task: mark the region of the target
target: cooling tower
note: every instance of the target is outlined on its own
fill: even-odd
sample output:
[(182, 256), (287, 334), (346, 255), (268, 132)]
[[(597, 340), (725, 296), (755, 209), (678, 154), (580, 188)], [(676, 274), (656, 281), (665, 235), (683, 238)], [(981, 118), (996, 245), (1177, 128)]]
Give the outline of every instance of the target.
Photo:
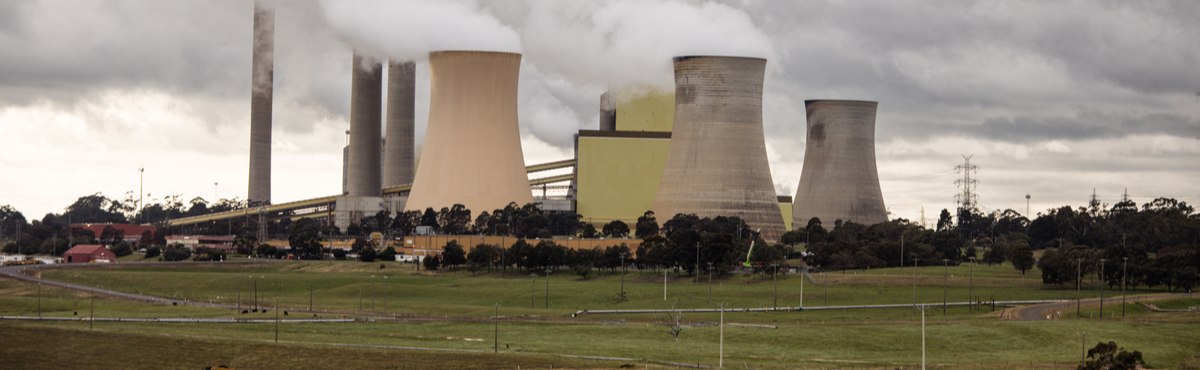
[(886, 221), (886, 212), (877, 173), (874, 144), (875, 115), (878, 103), (869, 101), (827, 100), (810, 100), (806, 102), (807, 118), (807, 140), (803, 167), (793, 206), (793, 227), (804, 228), (812, 217), (818, 217), (826, 229), (831, 228), (837, 219), (870, 225)]
[(253, 27), (252, 68), (252, 87), (250, 117), (250, 147), (247, 201), (252, 205), (270, 203), (271, 187), (271, 154), (273, 75), (273, 46), (274, 12), (255, 3)]
[(404, 62), (393, 62), (388, 63), (388, 76), (386, 133), (382, 187), (388, 187), (412, 183), (414, 162), (414, 123), (415, 65), (412, 61)]
[(369, 58), (354, 54), (352, 69), (350, 127), (347, 190), (348, 195), (352, 197), (381, 197), (380, 153), (381, 149), (381, 104), (382, 66)]
[(746, 221), (751, 228), (762, 228), (762, 238), (771, 241), (777, 240), (785, 230), (777, 201), (766, 153), (761, 111), (763, 83), (766, 60), (757, 58), (701, 56), (675, 57), (674, 64), (676, 88), (673, 131), (664, 172), (652, 207), (661, 223), (680, 213), (695, 214), (702, 217), (737, 216)]
[(520, 143), (517, 109), (517, 90), (521, 55), (512, 53), (469, 51), (440, 51), (430, 53), (431, 92), (427, 132), (413, 186), (405, 208), (410, 210), (449, 207), (456, 203), (465, 205), (475, 213), (502, 208), (511, 202), (524, 204), (532, 201)]

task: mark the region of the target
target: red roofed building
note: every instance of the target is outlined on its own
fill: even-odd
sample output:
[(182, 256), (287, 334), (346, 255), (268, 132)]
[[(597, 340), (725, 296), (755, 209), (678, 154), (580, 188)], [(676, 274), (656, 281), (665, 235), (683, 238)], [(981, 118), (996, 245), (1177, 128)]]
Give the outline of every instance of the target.
[(105, 240), (104, 234), (105, 228), (111, 228), (113, 233), (119, 234), (121, 240), (134, 244), (138, 244), (144, 232), (154, 233), (157, 229), (154, 225), (143, 225), (119, 223), (75, 223), (70, 225), (71, 228), (91, 231), (95, 238), (114, 243), (119, 241), (113, 240)]
[(64, 253), (62, 257), (63, 263), (115, 263), (117, 258), (114, 253), (103, 245), (87, 244), (81, 244), (73, 247)]

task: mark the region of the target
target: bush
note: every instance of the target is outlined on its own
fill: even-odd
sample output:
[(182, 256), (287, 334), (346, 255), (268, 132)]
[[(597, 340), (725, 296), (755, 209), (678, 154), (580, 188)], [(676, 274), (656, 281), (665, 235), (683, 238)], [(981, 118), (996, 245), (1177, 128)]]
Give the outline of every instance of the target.
[(434, 271), (438, 270), (441, 264), (441, 259), (437, 256), (427, 256), (421, 261), (425, 269), (430, 271)]
[(173, 246), (169, 246), (162, 252), (162, 256), (164, 261), (182, 261), (187, 259), (191, 257), (191, 251), (185, 247), (181, 245), (175, 245)]
[(337, 260), (345, 260), (347, 256), (347, 251), (340, 248), (334, 248), (336, 249), (332, 249), (332, 253), (333, 257)]
[(379, 254), (374, 250), (376, 249), (369, 247), (367, 247), (362, 249), (359, 255), (359, 260), (363, 262), (372, 262), (376, 260)]
[(394, 248), (390, 247), (385, 247), (379, 255), (379, 259), (385, 261), (395, 261), (396, 252)]
[(111, 246), (110, 250), (118, 257), (128, 256), (133, 253), (133, 249), (131, 245), (127, 242), (122, 242)]
[(145, 253), (144, 258), (152, 258), (159, 257), (162, 253), (162, 249), (156, 246), (152, 246), (147, 248)]

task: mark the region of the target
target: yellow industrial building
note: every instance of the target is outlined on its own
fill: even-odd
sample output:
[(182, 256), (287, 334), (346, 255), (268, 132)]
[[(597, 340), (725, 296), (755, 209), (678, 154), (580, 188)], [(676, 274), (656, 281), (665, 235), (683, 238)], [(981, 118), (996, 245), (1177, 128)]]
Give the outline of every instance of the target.
[[(615, 220), (621, 220), (632, 227), (640, 216), (651, 209), (666, 162), (674, 119), (674, 94), (661, 92), (640, 92), (620, 95), (615, 99), (615, 124), (608, 125), (616, 130), (580, 130), (576, 140), (576, 211), (587, 222), (599, 226)], [(791, 229), (791, 196), (779, 196), (779, 207), (787, 228)], [(674, 215), (658, 215), (659, 221), (662, 222)]]

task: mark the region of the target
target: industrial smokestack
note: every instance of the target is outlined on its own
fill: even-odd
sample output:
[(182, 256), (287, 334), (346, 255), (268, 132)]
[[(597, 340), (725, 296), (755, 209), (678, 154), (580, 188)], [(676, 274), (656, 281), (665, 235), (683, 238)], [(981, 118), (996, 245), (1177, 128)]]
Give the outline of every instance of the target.
[(601, 95), (600, 101), (599, 124), (599, 131), (616, 131), (616, 104), (610, 92), (606, 92)]
[(252, 90), (250, 116), (250, 146), (248, 188), (247, 199), (250, 205), (269, 204), (271, 200), (271, 154), (273, 75), (273, 47), (274, 11), (256, 3), (254, 10), (252, 62)]
[(785, 230), (777, 201), (766, 153), (762, 121), (762, 92), (766, 60), (757, 58), (702, 56), (683, 56), (674, 59), (676, 89), (673, 131), (666, 164), (653, 207), (660, 221), (665, 221), (677, 214), (695, 214), (701, 217), (736, 216), (744, 219), (751, 228), (762, 228), (762, 238), (771, 241), (777, 240)]
[(381, 132), (381, 105), (382, 67), (380, 63), (369, 58), (355, 54), (353, 58), (350, 124), (350, 135), (348, 167), (348, 195), (354, 197), (378, 197), (382, 195), (380, 170)]
[(412, 183), (414, 171), (414, 108), (415, 86), (415, 63), (411, 61), (403, 62), (393, 62), (389, 63), (388, 74), (386, 134), (383, 169), (383, 186), (388, 187)]
[(878, 103), (870, 101), (824, 100), (807, 100), (806, 104), (807, 116), (807, 140), (803, 167), (793, 206), (793, 228), (804, 228), (812, 217), (818, 217), (827, 229), (837, 220), (850, 221), (869, 225), (886, 221), (886, 212), (878, 178), (874, 145), (875, 117)]
[(532, 201), (520, 143), (517, 109), (517, 92), (521, 55), (512, 53), (473, 51), (438, 51), (430, 53), (431, 92), (427, 134), (423, 145), (420, 164), (417, 169), (413, 187), (405, 207), (410, 210), (423, 210), (428, 207), (439, 208), (461, 203), (476, 213), (505, 207), (510, 202), (524, 204)]

